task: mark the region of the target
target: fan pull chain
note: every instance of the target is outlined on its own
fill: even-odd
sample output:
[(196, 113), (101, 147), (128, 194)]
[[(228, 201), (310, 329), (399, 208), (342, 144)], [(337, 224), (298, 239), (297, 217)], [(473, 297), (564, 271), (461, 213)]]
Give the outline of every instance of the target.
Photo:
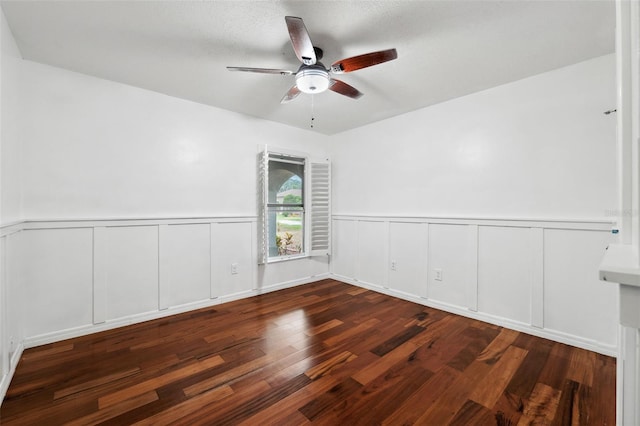
[(312, 93), (311, 98), (311, 117), (310, 128), (314, 128), (314, 119), (315, 121), (314, 113), (314, 96)]

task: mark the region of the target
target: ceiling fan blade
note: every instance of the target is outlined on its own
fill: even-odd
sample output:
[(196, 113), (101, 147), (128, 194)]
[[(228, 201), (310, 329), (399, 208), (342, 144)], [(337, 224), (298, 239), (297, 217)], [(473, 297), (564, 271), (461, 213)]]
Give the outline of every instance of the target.
[(297, 97), (301, 92), (297, 87), (295, 84), (285, 95), (282, 99), (281, 102), (282, 104), (287, 103), (291, 101)]
[(242, 67), (227, 67), (228, 70), (233, 71), (238, 71), (258, 73), (271, 74), (289, 75), (293, 75), (294, 73), (293, 71), (281, 69), (258, 68)]
[(369, 53), (344, 59), (336, 62), (331, 65), (331, 72), (338, 74), (350, 72), (389, 61), (393, 60), (397, 58), (397, 52), (395, 48), (386, 50)]
[(329, 89), (335, 92), (354, 99), (357, 99), (364, 95), (362, 93), (352, 86), (339, 80), (331, 79)]
[(293, 47), (297, 57), (304, 65), (312, 65), (316, 63), (316, 56), (312, 42), (302, 19), (298, 17), (286, 16), (285, 19)]

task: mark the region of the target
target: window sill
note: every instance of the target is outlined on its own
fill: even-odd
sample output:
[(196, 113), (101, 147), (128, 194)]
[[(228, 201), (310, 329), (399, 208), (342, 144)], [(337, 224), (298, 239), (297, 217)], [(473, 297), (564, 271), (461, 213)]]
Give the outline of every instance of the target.
[(276, 258), (268, 258), (266, 264), (268, 264), (279, 263), (288, 261), (293, 260), (308, 258), (310, 256), (309, 255), (305, 253), (305, 254), (292, 255), (286, 256), (280, 256)]

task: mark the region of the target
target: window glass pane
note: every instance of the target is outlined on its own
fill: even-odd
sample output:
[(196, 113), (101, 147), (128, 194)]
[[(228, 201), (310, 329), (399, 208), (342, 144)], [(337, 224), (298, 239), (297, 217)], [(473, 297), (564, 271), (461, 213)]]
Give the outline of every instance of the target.
[(276, 203), (278, 204), (297, 205), (302, 206), (303, 202), (302, 197), (302, 179), (297, 175), (293, 175), (286, 181), (282, 185), (279, 189), (276, 194)]
[(268, 212), (268, 220), (276, 226), (269, 226), (269, 257), (298, 255), (303, 253), (304, 241), (304, 210), (300, 207), (269, 207)]
[(269, 160), (269, 197), (268, 204), (290, 204), (303, 205), (303, 188), (304, 164), (286, 162), (275, 160)]

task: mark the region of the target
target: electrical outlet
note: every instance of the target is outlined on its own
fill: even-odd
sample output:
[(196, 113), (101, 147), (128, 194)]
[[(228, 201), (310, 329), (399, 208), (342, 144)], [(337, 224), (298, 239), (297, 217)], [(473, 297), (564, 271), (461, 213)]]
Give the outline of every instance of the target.
[(437, 268), (439, 269), (434, 269), (434, 279), (438, 281), (442, 281), (443, 279), (443, 273), (442, 269)]
[(396, 270), (397, 262), (394, 260), (392, 260), (391, 263), (391, 270), (395, 271)]
[(231, 266), (231, 274), (233, 275), (238, 274), (238, 263), (232, 263)]

